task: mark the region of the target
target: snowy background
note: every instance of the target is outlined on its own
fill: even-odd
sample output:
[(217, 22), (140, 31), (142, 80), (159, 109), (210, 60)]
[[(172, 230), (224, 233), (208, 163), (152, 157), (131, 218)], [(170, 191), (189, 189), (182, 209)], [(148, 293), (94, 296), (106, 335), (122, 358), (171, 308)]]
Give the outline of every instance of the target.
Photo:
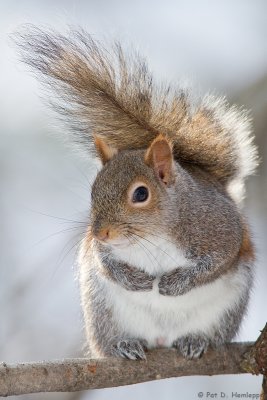
[[(25, 66), (19, 63), (16, 51), (12, 48), (8, 35), (24, 23), (30, 22), (40, 26), (50, 26), (64, 32), (68, 25), (81, 25), (97, 38), (119, 39), (126, 45), (132, 45), (147, 57), (150, 66), (158, 80), (192, 80), (200, 92), (211, 90), (226, 95), (229, 99), (250, 109), (253, 117), (257, 143), (260, 149), (261, 165), (256, 176), (250, 179), (245, 210), (253, 230), (258, 256), (256, 283), (248, 314), (238, 339), (243, 340), (254, 340), (267, 320), (267, 248), (266, 244), (267, 230), (266, 216), (267, 200), (266, 180), (267, 74), (267, 3), (263, 0), (191, 1), (173, 0), (160, 1), (84, 0), (48, 1), (0, 0), (0, 240), (0, 361), (17, 362), (82, 356), (84, 337), (76, 276), (75, 255), (78, 243), (84, 230), (89, 208), (89, 187), (96, 170), (93, 162), (80, 154), (64, 140), (64, 132), (40, 98), (42, 90)], [(232, 392), (245, 393), (259, 393), (261, 378), (249, 376), (228, 376), (224, 377), (201, 377), (172, 379), (127, 387), (71, 394), (44, 394), (23, 396), (24, 399), (137, 399), (173, 399), (194, 400), (199, 392), (224, 392), (232, 399)]]

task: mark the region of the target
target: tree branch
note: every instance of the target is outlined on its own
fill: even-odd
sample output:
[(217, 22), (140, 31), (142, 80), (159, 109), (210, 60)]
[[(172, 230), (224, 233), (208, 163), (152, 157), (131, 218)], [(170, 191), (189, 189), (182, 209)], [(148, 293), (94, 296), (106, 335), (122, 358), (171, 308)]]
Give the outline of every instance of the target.
[(204, 356), (200, 359), (192, 361), (180, 357), (174, 349), (161, 349), (149, 351), (147, 355), (147, 361), (130, 361), (112, 358), (95, 360), (83, 359), (76, 359), (50, 362), (30, 363), (15, 365), (2, 364), (0, 368), (0, 395), (5, 396), (41, 392), (48, 392), (75, 391), (133, 384), (152, 380), (191, 375), (207, 375), (234, 374), (247, 372), (240, 366), (240, 361), (245, 353), (252, 348), (252, 343), (244, 344), (237, 343), (227, 345), (224, 349), (217, 351), (211, 350)]
[(267, 400), (267, 379), (265, 375), (263, 378), (262, 389), (260, 397), (260, 400)]
[(267, 323), (258, 340), (254, 343), (231, 343), (220, 349), (208, 351), (202, 358), (195, 360), (187, 360), (177, 354), (174, 349), (158, 349), (147, 351), (147, 361), (131, 361), (115, 358), (99, 359), (95, 360), (82, 358), (50, 362), (26, 363), (14, 365), (0, 364), (0, 396), (7, 396), (43, 392), (68, 392), (120, 386), (173, 377), (200, 375), (215, 375), (249, 373), (267, 375)]

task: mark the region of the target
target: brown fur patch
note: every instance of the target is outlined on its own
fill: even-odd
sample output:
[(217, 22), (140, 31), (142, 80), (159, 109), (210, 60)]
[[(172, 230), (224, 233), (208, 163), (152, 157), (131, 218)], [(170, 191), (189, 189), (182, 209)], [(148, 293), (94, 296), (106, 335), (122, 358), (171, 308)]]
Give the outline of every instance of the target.
[(250, 237), (249, 229), (248, 229), (247, 225), (245, 225), (243, 230), (243, 234), (242, 243), (239, 252), (239, 258), (247, 262), (248, 261), (254, 261), (255, 259), (255, 253), (253, 244)]
[(95, 146), (98, 154), (101, 160), (103, 165), (116, 155), (119, 152), (115, 148), (105, 143), (107, 142), (97, 135), (93, 135), (94, 137)]

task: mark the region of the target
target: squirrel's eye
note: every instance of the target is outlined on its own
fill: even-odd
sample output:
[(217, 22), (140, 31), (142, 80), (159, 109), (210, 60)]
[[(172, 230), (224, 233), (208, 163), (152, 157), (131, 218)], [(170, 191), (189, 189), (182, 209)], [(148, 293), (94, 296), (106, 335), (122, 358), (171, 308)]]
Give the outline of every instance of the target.
[(134, 203), (139, 202), (143, 202), (148, 199), (149, 193), (147, 187), (141, 186), (136, 189), (135, 190), (132, 197), (132, 200)]

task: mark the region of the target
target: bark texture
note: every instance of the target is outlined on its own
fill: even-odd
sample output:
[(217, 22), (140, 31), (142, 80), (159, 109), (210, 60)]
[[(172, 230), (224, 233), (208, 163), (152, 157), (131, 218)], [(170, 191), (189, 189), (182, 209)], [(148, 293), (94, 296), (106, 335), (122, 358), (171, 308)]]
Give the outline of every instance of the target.
[(201, 375), (209, 375), (238, 374), (245, 373), (260, 374), (264, 375), (261, 400), (267, 399), (266, 383), (267, 369), (267, 323), (256, 343), (235, 343), (227, 344), (223, 348), (215, 350), (209, 350), (202, 358), (194, 360), (188, 360), (178, 355), (175, 349), (158, 349), (147, 351), (147, 361), (131, 361), (115, 358), (99, 359), (95, 360), (86, 358), (47, 362), (25, 363), (9, 365), (4, 362), (0, 364), (0, 396), (7, 396), (43, 392), (71, 392), (92, 389), (104, 388), (121, 386), (174, 377)]
[(147, 351), (147, 361), (131, 361), (113, 358), (93, 360), (83, 358), (49, 362), (27, 363), (12, 365), (2, 363), (0, 367), (0, 396), (9, 396), (29, 393), (48, 392), (67, 392), (127, 385), (165, 378), (195, 375), (209, 375), (236, 374), (248, 372), (240, 364), (245, 353), (251, 350), (253, 343), (233, 343), (220, 350), (209, 350), (202, 358), (195, 360), (187, 360), (178, 355), (174, 349), (160, 349)]

